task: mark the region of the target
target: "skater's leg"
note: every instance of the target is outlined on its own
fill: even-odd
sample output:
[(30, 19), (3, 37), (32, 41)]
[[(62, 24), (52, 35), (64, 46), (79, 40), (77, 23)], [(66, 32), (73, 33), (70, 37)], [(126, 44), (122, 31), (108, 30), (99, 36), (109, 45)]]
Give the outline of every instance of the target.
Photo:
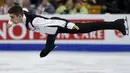
[(125, 36), (126, 32), (124, 23), (124, 19), (119, 19), (113, 22), (98, 22), (92, 23), (88, 23), (84, 24), (86, 23), (77, 24), (75, 25), (79, 26), (80, 30), (80, 32), (89, 32), (99, 30), (105, 30), (103, 29), (108, 30), (116, 30), (114, 29), (121, 31)]
[(46, 56), (56, 47), (54, 43), (56, 38), (57, 34), (53, 35), (48, 35), (48, 38), (47, 39), (45, 48), (40, 52), (40, 57), (45, 57)]
[(126, 35), (126, 32), (124, 23), (124, 19), (117, 19), (119, 20), (108, 22), (99, 22), (85, 23), (75, 23), (79, 28), (81, 30), (70, 30), (63, 28), (58, 29), (58, 32), (61, 33), (87, 33), (98, 30), (120, 30), (118, 31), (122, 32), (123, 35)]

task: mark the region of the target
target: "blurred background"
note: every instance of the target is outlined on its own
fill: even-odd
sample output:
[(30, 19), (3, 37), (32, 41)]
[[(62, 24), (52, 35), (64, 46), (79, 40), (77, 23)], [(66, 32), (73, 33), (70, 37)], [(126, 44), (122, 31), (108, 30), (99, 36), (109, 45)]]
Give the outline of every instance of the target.
[(61, 33), (57, 35), (57, 38), (55, 42), (57, 46), (57, 48), (52, 51), (48, 56), (44, 58), (39, 58), (39, 54), (42, 49), (44, 49), (47, 37), (47, 35), (38, 33), (32, 31), (28, 31), (24, 25), (23, 24), (19, 25), (14, 25), (9, 29), (6, 28), (9, 18), (8, 13), (7, 13), (9, 8), (14, 5), (19, 5), (23, 7), (23, 10), (29, 11), (31, 13), (41, 15), (47, 17), (51, 17), (55, 16), (67, 19), (70, 21), (74, 22), (78, 22), (82, 23), (87, 22), (95, 22), (114, 21), (114, 20), (127, 17), (128, 19), (128, 25), (130, 22), (130, 8), (129, 3), (130, 5), (130, 0), (0, 0), (0, 73), (130, 73), (130, 35), (126, 36), (123, 36), (119, 31), (115, 30), (100, 30), (89, 33), (79, 34), (71, 34)]
[(130, 6), (129, 8), (130, 1), (128, 0), (0, 0), (0, 6), (1, 6), (0, 10), (0, 14), (6, 14), (8, 10), (8, 8), (11, 8), (9, 7), (15, 4), (18, 4), (32, 13), (39, 14), (103, 14), (107, 13), (116, 14), (123, 14), (128, 13), (126, 14), (130, 13)]

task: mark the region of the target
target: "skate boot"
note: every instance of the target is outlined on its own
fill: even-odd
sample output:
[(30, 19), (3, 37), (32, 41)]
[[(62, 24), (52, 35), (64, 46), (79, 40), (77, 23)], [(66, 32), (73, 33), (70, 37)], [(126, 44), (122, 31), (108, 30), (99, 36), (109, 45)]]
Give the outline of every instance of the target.
[(120, 26), (116, 28), (124, 35), (129, 35), (129, 29), (127, 17), (123, 18), (125, 19), (119, 19), (114, 22)]
[(40, 53), (40, 56), (41, 58), (47, 56), (51, 51), (57, 47), (57, 46), (54, 45), (52, 48), (47, 48), (43, 49)]

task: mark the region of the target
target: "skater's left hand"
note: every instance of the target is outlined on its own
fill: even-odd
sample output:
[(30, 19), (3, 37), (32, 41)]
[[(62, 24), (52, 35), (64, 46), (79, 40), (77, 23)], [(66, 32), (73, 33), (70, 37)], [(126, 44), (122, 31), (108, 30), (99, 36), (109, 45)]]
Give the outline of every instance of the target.
[(7, 24), (6, 28), (7, 26), (8, 30), (12, 25), (11, 24)]
[(74, 24), (73, 29), (79, 30), (79, 28), (76, 24), (75, 26)]

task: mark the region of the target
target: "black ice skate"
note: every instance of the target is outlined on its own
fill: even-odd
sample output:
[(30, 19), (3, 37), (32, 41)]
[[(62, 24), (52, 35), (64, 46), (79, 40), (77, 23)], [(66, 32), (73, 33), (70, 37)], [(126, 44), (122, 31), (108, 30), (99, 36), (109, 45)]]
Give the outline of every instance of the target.
[(52, 48), (47, 48), (43, 49), (40, 53), (40, 56), (41, 58), (47, 56), (51, 51), (57, 47), (55, 44)]
[(119, 25), (117, 28), (123, 35), (129, 35), (129, 29), (127, 17), (123, 18), (125, 19), (119, 19), (114, 22)]

